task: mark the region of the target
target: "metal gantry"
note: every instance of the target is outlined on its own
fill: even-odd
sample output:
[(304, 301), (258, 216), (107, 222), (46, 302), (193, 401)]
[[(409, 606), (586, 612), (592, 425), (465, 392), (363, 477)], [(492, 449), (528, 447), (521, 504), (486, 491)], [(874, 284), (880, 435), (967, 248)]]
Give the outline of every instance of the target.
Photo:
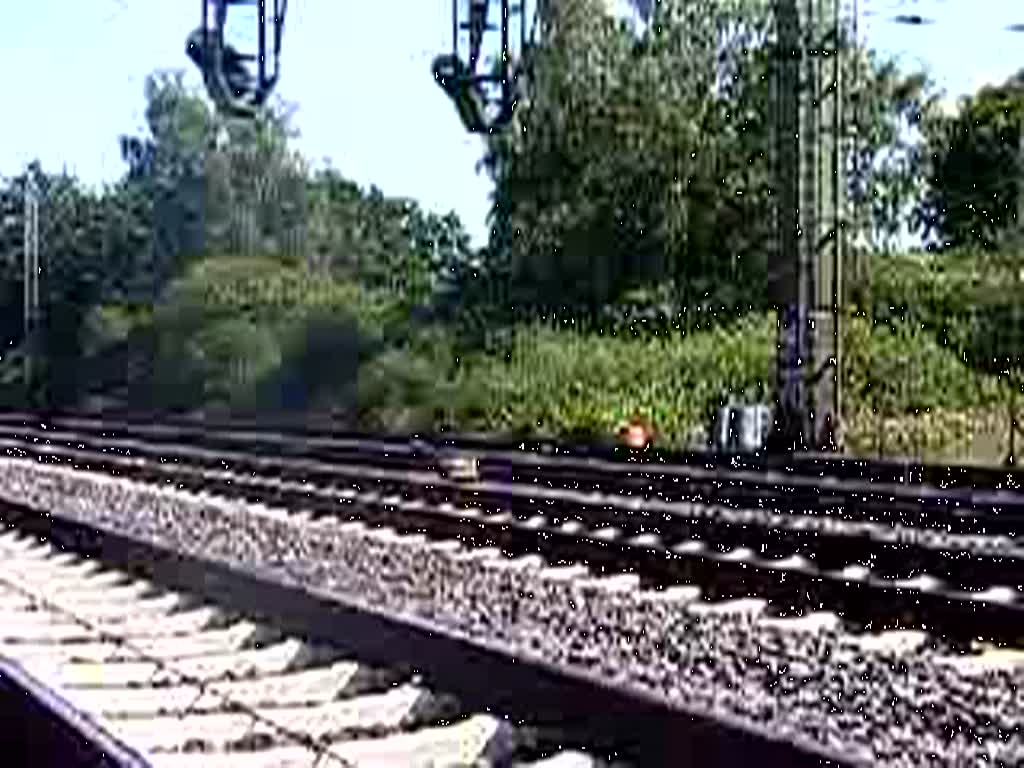
[[(276, 86), (280, 75), (280, 57), (284, 25), (287, 9), (287, 0), (201, 0), (201, 22), (199, 27), (190, 34), (187, 40), (186, 53), (200, 69), (208, 92), (218, 109), (227, 114), (239, 117), (252, 117), (264, 105)], [(230, 9), (255, 7), (257, 47), (254, 51), (240, 50), (228, 42), (226, 32)]]
[[(432, 64), (434, 79), (454, 103), (464, 127), (471, 133), (493, 133), (509, 126), (519, 97), (518, 84), (530, 43), (525, 0), (499, 0), (495, 3), (500, 19), (496, 25), (490, 21), (491, 0), (452, 0), (452, 50), (436, 57)], [(487, 33), (497, 31), (500, 35), (497, 54), (489, 65), (483, 54), (483, 42)], [(462, 32), (467, 34), (469, 47), (468, 56), (462, 57), (459, 43)], [(518, 49), (514, 51), (512, 41), (517, 27)], [(460, 12), (461, 4), (466, 6), (465, 14)]]

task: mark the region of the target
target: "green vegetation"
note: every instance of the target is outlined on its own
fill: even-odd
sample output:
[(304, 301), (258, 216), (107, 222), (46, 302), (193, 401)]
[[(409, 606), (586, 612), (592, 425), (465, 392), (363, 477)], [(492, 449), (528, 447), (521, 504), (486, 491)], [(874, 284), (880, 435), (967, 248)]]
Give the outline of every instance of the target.
[[(402, 412), (404, 430), (452, 423), (467, 430), (520, 435), (576, 436), (587, 439), (607, 438), (624, 420), (638, 415), (656, 425), (662, 445), (684, 448), (706, 421), (723, 392), (764, 393), (772, 379), (775, 320), (762, 313), (728, 325), (669, 336), (580, 334), (537, 323), (519, 329), (508, 356), (477, 352), (462, 358), (454, 376), (441, 380), (437, 372), (446, 370), (452, 358), (450, 346), (438, 336), (374, 362), (361, 371), (360, 385), (380, 412)], [(878, 323), (856, 316), (849, 318), (845, 342), (848, 354), (845, 375), (848, 410), (854, 428), (850, 438), (860, 450), (877, 450), (879, 418), (886, 427), (882, 447), (911, 449), (918, 447), (942, 455), (967, 452), (973, 425), (991, 427), (986, 418), (1008, 395), (1008, 384), (989, 374), (968, 369), (953, 351), (942, 346), (932, 335), (906, 322)], [(385, 424), (376, 410), (372, 426)]]
[[(775, 323), (765, 292), (769, 162), (768, 6), (746, 0), (724, 0), (707, 16), (686, 15), (678, 2), (660, 2), (655, 23), (644, 33), (600, 13), (595, 0), (555, 2), (515, 131), (487, 138), (482, 166), (493, 182), (492, 238), (474, 250), (456, 214), (429, 214), (412, 201), (361, 188), (333, 168), (314, 172), (292, 146), (293, 131), (280, 104), (253, 124), (225, 123), (174, 73), (155, 73), (145, 85), (147, 133), (119, 139), (128, 170), (117, 183), (95, 191), (66, 175), (46, 174), (38, 164), (0, 185), (0, 316), (10, 350), (0, 358), (0, 402), (25, 404), (19, 367), (27, 341), (21, 337), (20, 209), (29, 177), (41, 191), (41, 236), (46, 273), (33, 402), (68, 408), (88, 404), (245, 413), (329, 413), (370, 430), (420, 431), (448, 427), (477, 431), (606, 439), (625, 419), (641, 415), (655, 426), (661, 444), (685, 446), (725, 394), (766, 398), (773, 383)], [(866, 214), (847, 230), (849, 260), (844, 385), (848, 445), (857, 451), (998, 459), (1006, 452), (1006, 415), (1022, 388), (1024, 263), (1011, 216), (1021, 152), (1009, 139), (1024, 100), (1024, 79), (981, 91), (953, 118), (936, 111), (938, 93), (923, 73), (907, 74), (869, 50), (850, 50), (851, 97), (865, 119), (848, 192)], [(894, 235), (909, 217), (944, 247), (907, 253), (894, 247)], [(912, 151), (905, 125), (920, 127), (927, 151)], [(729, 78), (717, 93), (708, 87), (715, 66)]]

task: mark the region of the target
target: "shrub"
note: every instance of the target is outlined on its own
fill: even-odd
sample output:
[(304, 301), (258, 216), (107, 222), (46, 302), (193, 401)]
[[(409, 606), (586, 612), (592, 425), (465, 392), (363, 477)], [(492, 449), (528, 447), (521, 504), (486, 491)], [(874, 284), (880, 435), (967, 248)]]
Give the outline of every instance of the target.
[(356, 380), (359, 349), (364, 331), (367, 339), (386, 339), (388, 324), (394, 325), (400, 313), (386, 298), (364, 294), (357, 285), (310, 273), (306, 269), (264, 257), (216, 257), (195, 264), (184, 277), (172, 284), (154, 316), (157, 345), (157, 398), (164, 406), (179, 407), (199, 404), (251, 408), (308, 407), (319, 402), (331, 402)]
[[(391, 416), (425, 429), (447, 422), (460, 429), (513, 435), (572, 436), (582, 439), (608, 438), (625, 419), (638, 416), (652, 422), (663, 445), (683, 447), (706, 422), (723, 393), (770, 392), (774, 369), (775, 319), (769, 314), (751, 315), (732, 324), (665, 337), (587, 334), (548, 327), (540, 322), (518, 328), (507, 355), (473, 352), (457, 361), (451, 380), (447, 374), (455, 360), (445, 333), (420, 334), (406, 349), (391, 351), (360, 371), (360, 400), (369, 426), (386, 424)], [(851, 444), (869, 444), (867, 433), (877, 434), (878, 418), (888, 419), (889, 446), (943, 450), (962, 445), (969, 435), (957, 413), (993, 407), (1004, 388), (996, 378), (973, 371), (926, 331), (903, 321), (875, 324), (863, 317), (851, 317), (846, 326), (846, 407)]]

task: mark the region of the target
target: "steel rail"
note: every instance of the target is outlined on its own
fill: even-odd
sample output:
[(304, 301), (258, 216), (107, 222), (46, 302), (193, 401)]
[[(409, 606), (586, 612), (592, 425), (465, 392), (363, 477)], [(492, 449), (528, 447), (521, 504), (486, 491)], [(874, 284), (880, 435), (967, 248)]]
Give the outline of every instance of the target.
[[(75, 430), (74, 434), (104, 436), (111, 440), (142, 436), (149, 443), (201, 445), (270, 456), (295, 456), (344, 463), (369, 460), (398, 469), (438, 469), (441, 462), (456, 456), (471, 456), (476, 460), (480, 479), (502, 482), (541, 483), (553, 487), (587, 487), (597, 491), (638, 492), (668, 500), (700, 499), (738, 504), (767, 503), (782, 509), (801, 510), (815, 509), (870, 520), (899, 513), (927, 524), (950, 527), (954, 530), (1014, 535), (1024, 521), (1024, 494), (1008, 490), (943, 489), (935, 486), (871, 482), (805, 474), (793, 471), (627, 464), (593, 459), (569, 459), (516, 451), (500, 453), (469, 453), (426, 444), (374, 439), (303, 439), (271, 433), (228, 433), (203, 430), (181, 431), (177, 428), (158, 425), (126, 431), (104, 424)], [(45, 437), (67, 432), (62, 422), (58, 431), (40, 426), (4, 426), (0, 418), (0, 435)]]
[(708, 451), (671, 451), (653, 448), (639, 453), (610, 442), (579, 443), (528, 436), (517, 437), (463, 433), (368, 435), (331, 424), (324, 418), (318, 424), (268, 415), (259, 419), (193, 417), (172, 414), (106, 413), (62, 413), (34, 414), (19, 412), (2, 412), (0, 423), (15, 426), (47, 424), (89, 431), (126, 432), (157, 439), (161, 434), (167, 437), (232, 436), (236, 439), (283, 444), (299, 442), (340, 447), (358, 445), (370, 450), (400, 450), (416, 438), (440, 451), (451, 450), (481, 454), (510, 454), (525, 463), (539, 457), (551, 464), (580, 468), (580, 461), (597, 460), (619, 464), (622, 471), (638, 471), (637, 464), (651, 471), (675, 472), (681, 469), (700, 468), (722, 470), (777, 471), (809, 478), (825, 476), (845, 480), (862, 480), (873, 484), (916, 485), (981, 494), (995, 490), (1017, 491), (1024, 494), (1024, 470), (990, 466), (929, 464), (909, 459), (860, 458), (802, 451), (783, 455), (728, 456)]

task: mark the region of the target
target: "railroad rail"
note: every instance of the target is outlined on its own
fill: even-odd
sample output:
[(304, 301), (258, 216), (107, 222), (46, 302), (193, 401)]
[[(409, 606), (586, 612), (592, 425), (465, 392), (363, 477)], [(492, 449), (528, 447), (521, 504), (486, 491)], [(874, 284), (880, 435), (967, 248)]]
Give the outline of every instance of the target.
[[(570, 468), (579, 460), (648, 464), (652, 471), (677, 468), (733, 469), (759, 472), (776, 471), (808, 477), (827, 477), (839, 480), (862, 480), (877, 484), (923, 485), (943, 489), (1004, 489), (1024, 492), (1024, 470), (980, 465), (930, 465), (908, 459), (858, 458), (825, 453), (797, 452), (781, 455), (724, 455), (710, 451), (670, 451), (653, 447), (641, 452), (627, 450), (624, 446), (597, 442), (582, 444), (550, 439), (505, 437), (490, 435), (440, 433), (420, 439), (438, 449), (477, 454), (518, 455), (521, 462), (529, 462), (540, 456), (547, 464)], [(42, 421), (55, 428), (142, 436), (148, 439), (207, 439), (212, 435), (259, 444), (300, 444), (338, 448), (357, 445), (375, 452), (407, 450), (415, 435), (372, 435), (348, 431), (336, 425), (298, 424), (296, 420), (262, 415), (260, 420), (189, 417), (163, 413), (159, 415), (103, 412), (98, 414), (68, 413), (33, 414), (7, 411), (0, 413), (0, 424), (11, 426), (38, 426)]]
[[(424, 440), (406, 441), (369, 436), (328, 436), (249, 429), (223, 430), (173, 424), (131, 424), (74, 418), (53, 420), (42, 425), (21, 414), (0, 417), (0, 436), (50, 438), (68, 441), (80, 436), (106, 440), (109, 447), (131, 449), (137, 440), (173, 448), (185, 445), (277, 457), (286, 456), (338, 463), (370, 461), (399, 470), (435, 469), (454, 459), (470, 459), (477, 479), (603, 492), (640, 493), (667, 501), (717, 501), (738, 505), (758, 505), (800, 511), (814, 510), (868, 520), (876, 509), (884, 509), (887, 517), (898, 511), (911, 518), (926, 516), (928, 522), (987, 533), (1015, 533), (1024, 520), (1024, 486), (1013, 473), (988, 477), (994, 486), (964, 485), (966, 473), (955, 484), (947, 478), (946, 487), (922, 480), (923, 470), (916, 477), (908, 469), (901, 480), (887, 480), (885, 472), (866, 464), (867, 477), (855, 477), (845, 460), (797, 456), (787, 464), (761, 459), (763, 466), (725, 464), (711, 456), (689, 456), (690, 464), (658, 464), (551, 455), (523, 450), (476, 450), (466, 442), (431, 443)], [(955, 468), (944, 468), (953, 477)]]
[[(757, 519), (758, 509), (729, 520), (727, 508), (687, 508), (695, 530), (725, 523), (766, 543), (781, 528), (802, 548), (771, 562), (742, 547), (717, 552), (704, 541), (672, 539), (672, 526), (679, 522), (650, 499), (621, 501), (572, 499), (573, 491), (552, 489), (554, 505), (538, 505), (538, 488), (498, 487), (504, 510), (469, 506), (461, 495), (475, 488), (425, 471), (415, 473), (365, 463), (355, 466), (182, 448), (171, 462), (169, 445), (135, 446), (132, 456), (119, 455), (93, 437), (69, 446), (24, 439), (6, 441), (9, 452), (25, 457), (11, 463), (3, 482), (15, 475), (21, 495), (41, 493), (34, 485), (62, 489), (61, 504), (82, 505), (71, 485), (87, 488), (116, 472), (118, 487), (141, 493), (171, 494), (205, 510), (192, 527), (207, 525), (210, 507), (247, 511), (240, 529), (259, 517), (267, 526), (284, 526), (306, 543), (330, 532), (346, 547), (359, 537), (367, 550), (381, 547), (377, 537), (403, 542), (406, 556), (384, 555), (385, 570), (414, 551), (421, 564), (400, 579), (399, 594), (419, 578), (431, 583), (400, 603), (407, 612), (412, 604), (440, 636), (451, 634), (451, 622), (470, 637), (484, 627), (505, 645), (504, 653), (527, 668), (539, 657), (560, 670), (584, 671), (614, 690), (744, 729), (799, 745), (784, 761), (821, 748), (838, 761), (954, 765), (982, 754), (1012, 762), (1019, 758), (1020, 736), (1004, 726), (1021, 717), (1021, 656), (1015, 649), (967, 646), (963, 635), (988, 633), (1005, 646), (1020, 639), (1019, 595), (1009, 588), (970, 592), (919, 578), (914, 584), (819, 568), (815, 542), (837, 537), (836, 553), (859, 538), (874, 552), (884, 548), (877, 537), (839, 529), (827, 519), (814, 531), (790, 514)], [(903, 526), (890, 543), (896, 548), (944, 552), (946, 562), (993, 560), (988, 573), (1016, 573), (1014, 544), (1005, 537), (929, 539), (919, 528)], [(359, 582), (383, 606), (397, 598), (374, 580)], [(448, 595), (463, 607), (454, 614), (428, 599), (427, 594)], [(292, 561), (278, 549), (270, 561), (286, 572)], [(477, 583), (493, 586), (504, 585), (497, 595), (476, 593)], [(893, 720), (878, 704), (902, 700)], [(559, 523), (558, 514), (570, 503), (576, 520)], [(437, 582), (429, 562), (457, 580)], [(204, 543), (204, 554), (231, 545)], [(40, 464), (59, 460), (79, 469)], [(897, 631), (878, 634), (887, 620)], [(459, 566), (444, 559), (457, 550)], [(787, 718), (783, 704), (797, 710)]]

